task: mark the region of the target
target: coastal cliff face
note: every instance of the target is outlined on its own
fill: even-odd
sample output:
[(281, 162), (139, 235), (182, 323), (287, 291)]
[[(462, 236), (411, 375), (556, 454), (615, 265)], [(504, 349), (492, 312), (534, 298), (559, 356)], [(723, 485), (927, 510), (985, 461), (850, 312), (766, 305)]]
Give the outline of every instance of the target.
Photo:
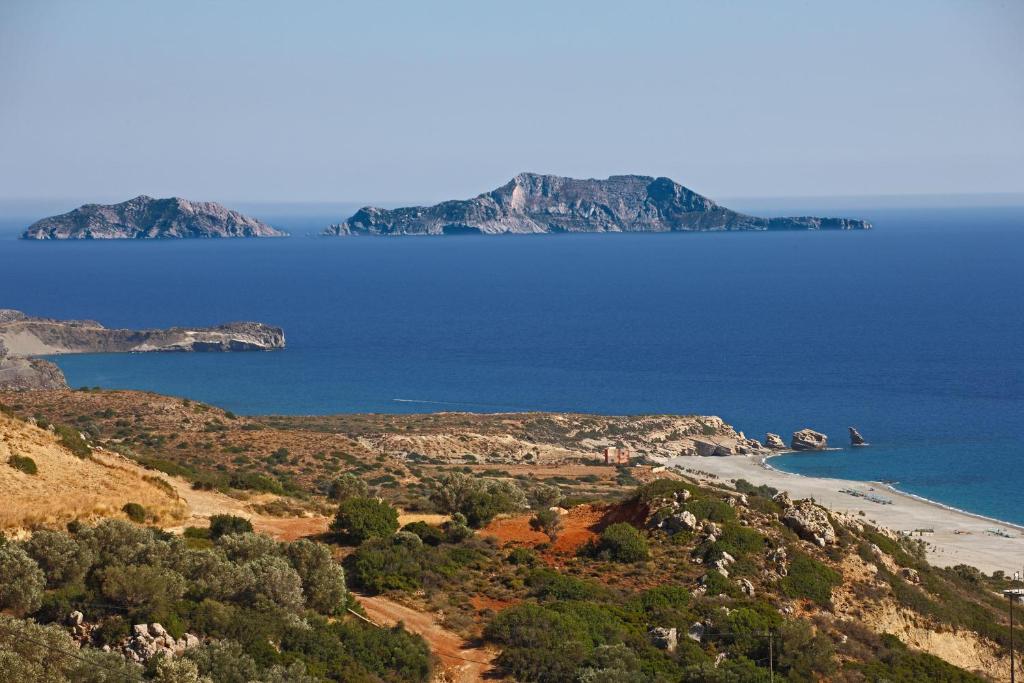
[(121, 203), (112, 205), (88, 204), (67, 213), (43, 219), (30, 226), (22, 235), (22, 239), (167, 239), (190, 238), (269, 237), (282, 237), (288, 234), (255, 219), (211, 202), (193, 202), (180, 198), (155, 199), (144, 195)]
[(129, 329), (109, 329), (94, 321), (67, 321), (30, 317), (19, 311), (0, 308), (0, 388), (29, 389), (61, 388), (67, 385), (59, 368), (50, 362), (27, 356), (73, 353), (263, 351), (285, 348), (283, 329), (254, 322), (240, 322), (205, 328)]
[(607, 179), (577, 179), (523, 172), (501, 187), (472, 199), (447, 201), (430, 207), (409, 207), (390, 210), (367, 206), (345, 221), (327, 228), (323, 235), (418, 235), (583, 232), (632, 232), (810, 230), (863, 230), (872, 227), (867, 221), (842, 218), (795, 217), (791, 218), (759, 218), (729, 210), (669, 179), (633, 175), (613, 176)]

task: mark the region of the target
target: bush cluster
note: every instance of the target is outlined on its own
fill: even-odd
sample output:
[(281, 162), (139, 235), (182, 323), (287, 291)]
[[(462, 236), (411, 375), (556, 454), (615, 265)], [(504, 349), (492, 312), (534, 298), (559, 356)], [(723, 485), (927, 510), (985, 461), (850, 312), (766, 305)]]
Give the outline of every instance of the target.
[(130, 624), (160, 622), (176, 638), (189, 631), (208, 641), (169, 666), (155, 663), (145, 671), (132, 668), (126, 676), (103, 680), (140, 680), (144, 677), (162, 681), (197, 680), (203, 676), (218, 681), (388, 680), (405, 683), (428, 680), (432, 662), (424, 641), (402, 630), (380, 630), (361, 622), (342, 619), (349, 603), (344, 571), (327, 546), (307, 540), (284, 543), (247, 531), (247, 523), (237, 517), (215, 518), (216, 533), (206, 532), (208, 548), (191, 547), (192, 541), (112, 518), (91, 526), (72, 524), (68, 532), (38, 531), (25, 541), (0, 543), (0, 610), (32, 621), (5, 618), (0, 632), (0, 671), (20, 673), (24, 680), (98, 680), (82, 674), (70, 662), (35, 656), (37, 645), (19, 641), (17, 634), (24, 632), (40, 642), (39, 653), (52, 645), (73, 651), (64, 630), (38, 625), (63, 621), (72, 610), (79, 609), (97, 626), (92, 646), (81, 649), (84, 659), (102, 661), (108, 656), (92, 648), (116, 644), (127, 635)]

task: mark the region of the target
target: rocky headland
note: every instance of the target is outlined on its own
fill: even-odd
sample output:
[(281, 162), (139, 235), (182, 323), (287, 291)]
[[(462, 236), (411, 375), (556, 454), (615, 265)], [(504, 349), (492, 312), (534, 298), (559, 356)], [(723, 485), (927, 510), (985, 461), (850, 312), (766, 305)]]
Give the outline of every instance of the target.
[(110, 329), (95, 321), (83, 320), (66, 321), (32, 317), (13, 309), (0, 309), (0, 388), (23, 389), (48, 389), (66, 387), (65, 377), (53, 363), (30, 356), (75, 353), (197, 352), (264, 351), (285, 348), (283, 329), (255, 322), (239, 322), (204, 328), (128, 329)]
[(390, 210), (367, 206), (346, 220), (323, 230), (323, 235), (416, 235), (595, 232), (755, 231), (778, 230), (863, 230), (871, 228), (871, 223), (857, 219), (808, 217), (764, 218), (747, 215), (725, 208), (668, 178), (631, 175), (613, 176), (606, 179), (577, 179), (523, 172), (501, 187), (468, 200), (452, 200), (428, 207), (407, 207)]
[(287, 233), (213, 202), (195, 202), (177, 197), (158, 199), (142, 195), (121, 203), (112, 205), (87, 204), (67, 213), (42, 219), (30, 226), (22, 235), (22, 239), (51, 240), (74, 239), (169, 239), (194, 238), (285, 237)]

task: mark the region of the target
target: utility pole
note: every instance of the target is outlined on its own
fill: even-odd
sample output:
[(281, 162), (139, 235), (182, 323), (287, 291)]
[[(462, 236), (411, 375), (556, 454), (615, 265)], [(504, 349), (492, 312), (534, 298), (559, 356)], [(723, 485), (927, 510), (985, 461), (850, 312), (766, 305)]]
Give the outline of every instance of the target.
[[(1014, 635), (1013, 604), (1024, 594), (1024, 590), (1017, 588), (1011, 588), (1003, 591), (1003, 594), (1009, 599), (1009, 619), (1010, 637), (1009, 641), (1010, 659), (1010, 679), (1011, 683), (1015, 683), (1016, 680), (1015, 675), (1016, 671), (1015, 660)], [(1020, 582), (1021, 578), (1021, 571), (1015, 571), (1012, 580), (1014, 584)]]
[(769, 659), (770, 679), (770, 683), (774, 683), (774, 674), (773, 651), (773, 632), (769, 630), (768, 638), (769, 636)]

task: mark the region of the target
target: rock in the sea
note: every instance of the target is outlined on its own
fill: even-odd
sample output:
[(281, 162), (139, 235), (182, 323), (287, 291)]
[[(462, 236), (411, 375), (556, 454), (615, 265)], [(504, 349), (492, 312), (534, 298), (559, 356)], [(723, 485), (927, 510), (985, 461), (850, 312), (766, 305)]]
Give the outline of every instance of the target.
[(183, 238), (281, 237), (287, 234), (255, 219), (211, 202), (193, 202), (179, 197), (156, 199), (143, 195), (121, 203), (112, 205), (88, 204), (67, 213), (42, 219), (29, 227), (22, 235), (23, 239), (49, 240), (80, 239), (158, 239)]
[(851, 426), (852, 427), (848, 427), (851, 443), (852, 446), (867, 446), (868, 444), (856, 428)]
[(766, 433), (765, 446), (770, 449), (777, 450), (784, 450), (788, 448), (780, 435), (773, 433)]
[(822, 547), (835, 543), (837, 539), (835, 532), (824, 509), (810, 501), (804, 501), (796, 505), (789, 507), (782, 516), (783, 523), (797, 533), (801, 538), (813, 542)]
[(606, 179), (578, 179), (522, 172), (503, 186), (472, 199), (447, 201), (430, 207), (408, 207), (390, 210), (367, 206), (346, 220), (323, 231), (325, 235), (429, 235), (574, 232), (635, 232), (773, 230), (853, 230), (870, 229), (870, 223), (855, 219), (802, 217), (790, 218), (759, 218), (729, 210), (667, 178), (630, 175), (613, 176)]
[(808, 428), (793, 433), (790, 446), (792, 450), (801, 451), (808, 451), (823, 450), (827, 448), (828, 442), (828, 437), (824, 434)]

